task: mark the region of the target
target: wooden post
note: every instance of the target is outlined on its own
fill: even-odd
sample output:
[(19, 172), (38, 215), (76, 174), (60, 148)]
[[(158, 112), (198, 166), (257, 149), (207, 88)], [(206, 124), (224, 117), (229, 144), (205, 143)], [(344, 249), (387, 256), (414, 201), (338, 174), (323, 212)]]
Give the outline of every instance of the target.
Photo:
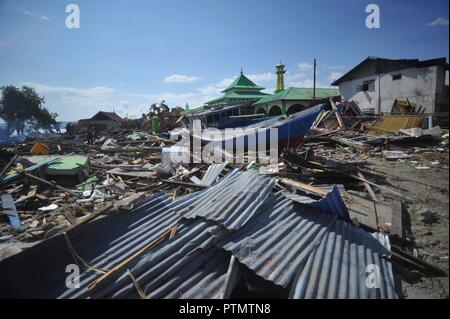
[(316, 103), (316, 93), (315, 95), (316, 91), (316, 59), (314, 59), (314, 64), (313, 81), (313, 107)]

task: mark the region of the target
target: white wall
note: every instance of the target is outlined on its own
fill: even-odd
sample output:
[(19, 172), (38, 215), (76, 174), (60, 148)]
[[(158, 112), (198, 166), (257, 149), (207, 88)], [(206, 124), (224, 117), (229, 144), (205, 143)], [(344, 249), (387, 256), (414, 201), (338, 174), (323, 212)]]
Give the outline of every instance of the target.
[[(405, 69), (380, 75), (380, 79), (375, 75), (341, 83), (339, 88), (343, 98), (349, 100), (354, 100), (364, 110), (373, 109), (377, 113), (379, 102), (379, 93), (381, 97), (380, 112), (390, 112), (395, 99), (399, 99), (406, 100), (407, 97), (411, 103), (415, 103), (424, 107), (426, 113), (433, 113), (436, 98), (438, 66)], [(375, 92), (357, 92), (357, 87), (365, 81), (375, 79)], [(402, 74), (402, 79), (394, 81), (391, 77), (396, 74)], [(379, 92), (379, 87), (381, 87), (381, 91)]]

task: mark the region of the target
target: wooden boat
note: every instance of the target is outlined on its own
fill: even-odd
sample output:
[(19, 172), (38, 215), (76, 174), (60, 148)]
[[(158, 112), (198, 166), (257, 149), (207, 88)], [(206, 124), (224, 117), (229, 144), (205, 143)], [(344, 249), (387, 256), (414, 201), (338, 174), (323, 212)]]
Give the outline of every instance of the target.
[(208, 128), (202, 131), (201, 137), (192, 133), (193, 138), (201, 138), (201, 145), (208, 145), (213, 148), (218, 147), (225, 149), (229, 149), (231, 144), (234, 150), (238, 149), (247, 151), (250, 148), (256, 150), (257, 146), (265, 141), (267, 146), (272, 137), (271, 134), (275, 134), (278, 141), (278, 151), (288, 148), (292, 148), (296, 147), (300, 144), (319, 114), (325, 108), (325, 104), (320, 104), (288, 116), (280, 116), (261, 121), (255, 124), (233, 130), (233, 135), (227, 134), (227, 129), (221, 130)]

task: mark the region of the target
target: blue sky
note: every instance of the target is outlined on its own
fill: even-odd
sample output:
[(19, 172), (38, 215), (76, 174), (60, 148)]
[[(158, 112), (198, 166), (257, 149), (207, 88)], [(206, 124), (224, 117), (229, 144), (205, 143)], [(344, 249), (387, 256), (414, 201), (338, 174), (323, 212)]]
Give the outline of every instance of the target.
[[(448, 56), (448, 0), (413, 1), (409, 0), (385, 1), (335, 0), (298, 1), (290, 0), (263, 1), (251, 0), (196, 0), (182, 1), (168, 0), (86, 1), (0, 0), (0, 84), (31, 85), (46, 98), (46, 107), (60, 114), (59, 120), (74, 120), (91, 116), (98, 110), (115, 111), (124, 116), (135, 116), (148, 109), (149, 105), (164, 99), (172, 106), (184, 106), (188, 101), (192, 108), (220, 95), (220, 91), (238, 75), (242, 66), (244, 73), (271, 92), (275, 85), (274, 66), (281, 60), (287, 67), (286, 86), (312, 86), (312, 62), (315, 57), (318, 62), (318, 86), (329, 86), (333, 79), (344, 73), (370, 55), (392, 58), (412, 58), (427, 59)], [(381, 13), (381, 29), (366, 29), (366, 7), (370, 2), (379, 5)], [(80, 29), (67, 29), (64, 23), (68, 14), (64, 10), (69, 3), (76, 3), (80, 9)]]

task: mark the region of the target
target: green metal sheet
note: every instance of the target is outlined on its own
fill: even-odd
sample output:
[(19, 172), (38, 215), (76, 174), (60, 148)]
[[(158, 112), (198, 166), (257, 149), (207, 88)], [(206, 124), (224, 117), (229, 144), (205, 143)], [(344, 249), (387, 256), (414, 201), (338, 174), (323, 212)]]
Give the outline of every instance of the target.
[[(273, 102), (283, 100), (281, 101), (292, 100), (313, 100), (313, 88), (297, 88), (292, 87), (269, 96), (264, 97), (257, 101), (255, 105)], [(316, 88), (315, 97), (316, 95), (316, 100), (324, 99), (330, 97), (339, 96), (340, 94), (338, 89), (330, 88)]]
[(241, 74), (224, 90), (221, 92), (225, 92), (240, 89), (246, 89), (261, 90), (265, 88), (257, 85), (252, 81), (248, 78), (241, 72)]
[(80, 155), (37, 155), (33, 156), (25, 156), (24, 158), (35, 164), (48, 160), (52, 158), (57, 158), (59, 159), (52, 163), (46, 167), (51, 170), (73, 170), (78, 168), (81, 166), (87, 166), (89, 162), (88, 157)]

